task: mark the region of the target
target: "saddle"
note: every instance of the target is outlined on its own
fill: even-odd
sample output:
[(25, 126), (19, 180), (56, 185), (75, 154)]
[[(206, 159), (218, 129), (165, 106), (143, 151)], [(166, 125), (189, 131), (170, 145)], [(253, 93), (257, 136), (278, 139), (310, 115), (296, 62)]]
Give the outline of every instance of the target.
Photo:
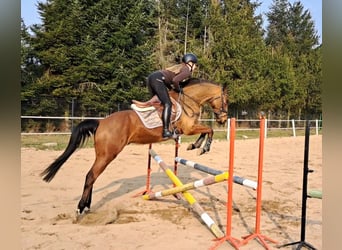
[[(162, 118), (163, 107), (160, 101), (157, 96), (153, 96), (149, 101), (143, 102), (136, 100), (132, 100), (131, 108), (135, 111), (141, 120), (145, 127), (150, 128), (154, 128), (162, 126), (162, 121), (161, 116)], [(178, 120), (180, 117), (182, 110), (180, 104), (171, 97), (170, 97), (172, 104), (171, 119), (170, 117), (171, 124)]]

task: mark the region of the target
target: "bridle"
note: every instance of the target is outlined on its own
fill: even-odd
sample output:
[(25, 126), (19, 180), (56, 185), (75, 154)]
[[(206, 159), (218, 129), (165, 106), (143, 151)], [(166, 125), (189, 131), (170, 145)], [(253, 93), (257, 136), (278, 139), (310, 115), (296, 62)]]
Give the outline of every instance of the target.
[(211, 98), (210, 102), (212, 102), (216, 100), (217, 99), (221, 98), (221, 107), (218, 109), (213, 109), (213, 113), (215, 114), (216, 118), (218, 118), (222, 116), (223, 115), (227, 115), (229, 111), (225, 110), (224, 105), (224, 99), (223, 92), (224, 92), (222, 88), (221, 87), (221, 92), (220, 96), (215, 97)]

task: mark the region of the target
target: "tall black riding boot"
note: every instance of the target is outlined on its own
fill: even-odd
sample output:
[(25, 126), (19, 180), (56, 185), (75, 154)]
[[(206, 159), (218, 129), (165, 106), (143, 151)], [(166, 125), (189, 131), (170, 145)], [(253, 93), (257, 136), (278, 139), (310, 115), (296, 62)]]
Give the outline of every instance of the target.
[(163, 129), (162, 137), (164, 138), (168, 138), (172, 136), (172, 132), (169, 129), (170, 120), (171, 112), (171, 106), (165, 103), (164, 108), (162, 115)]

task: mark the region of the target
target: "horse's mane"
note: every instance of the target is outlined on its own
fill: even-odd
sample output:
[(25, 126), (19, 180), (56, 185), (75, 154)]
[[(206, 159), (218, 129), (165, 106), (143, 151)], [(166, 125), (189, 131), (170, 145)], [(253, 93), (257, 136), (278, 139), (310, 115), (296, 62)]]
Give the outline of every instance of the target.
[(182, 87), (186, 87), (195, 85), (196, 84), (207, 83), (211, 84), (218, 85), (217, 83), (204, 79), (200, 78), (190, 78), (185, 81), (181, 83)]

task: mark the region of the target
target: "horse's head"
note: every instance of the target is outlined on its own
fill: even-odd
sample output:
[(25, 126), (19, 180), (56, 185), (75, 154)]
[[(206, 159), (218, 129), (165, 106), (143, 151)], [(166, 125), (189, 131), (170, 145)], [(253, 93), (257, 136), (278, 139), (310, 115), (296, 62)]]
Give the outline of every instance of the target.
[(189, 107), (197, 103), (198, 108), (205, 103), (210, 105), (215, 115), (216, 121), (221, 124), (223, 124), (227, 121), (228, 117), (227, 112), (228, 114), (228, 110), (227, 97), (226, 90), (221, 87), (221, 86), (217, 84), (203, 79), (192, 78), (182, 84), (184, 88), (184, 93), (185, 98), (181, 100), (183, 101), (183, 105)]
[(215, 115), (216, 121), (221, 124), (223, 124), (227, 121), (228, 117), (228, 108), (227, 95), (225, 90), (221, 87), (219, 93), (215, 96), (212, 97), (208, 102), (210, 105)]

